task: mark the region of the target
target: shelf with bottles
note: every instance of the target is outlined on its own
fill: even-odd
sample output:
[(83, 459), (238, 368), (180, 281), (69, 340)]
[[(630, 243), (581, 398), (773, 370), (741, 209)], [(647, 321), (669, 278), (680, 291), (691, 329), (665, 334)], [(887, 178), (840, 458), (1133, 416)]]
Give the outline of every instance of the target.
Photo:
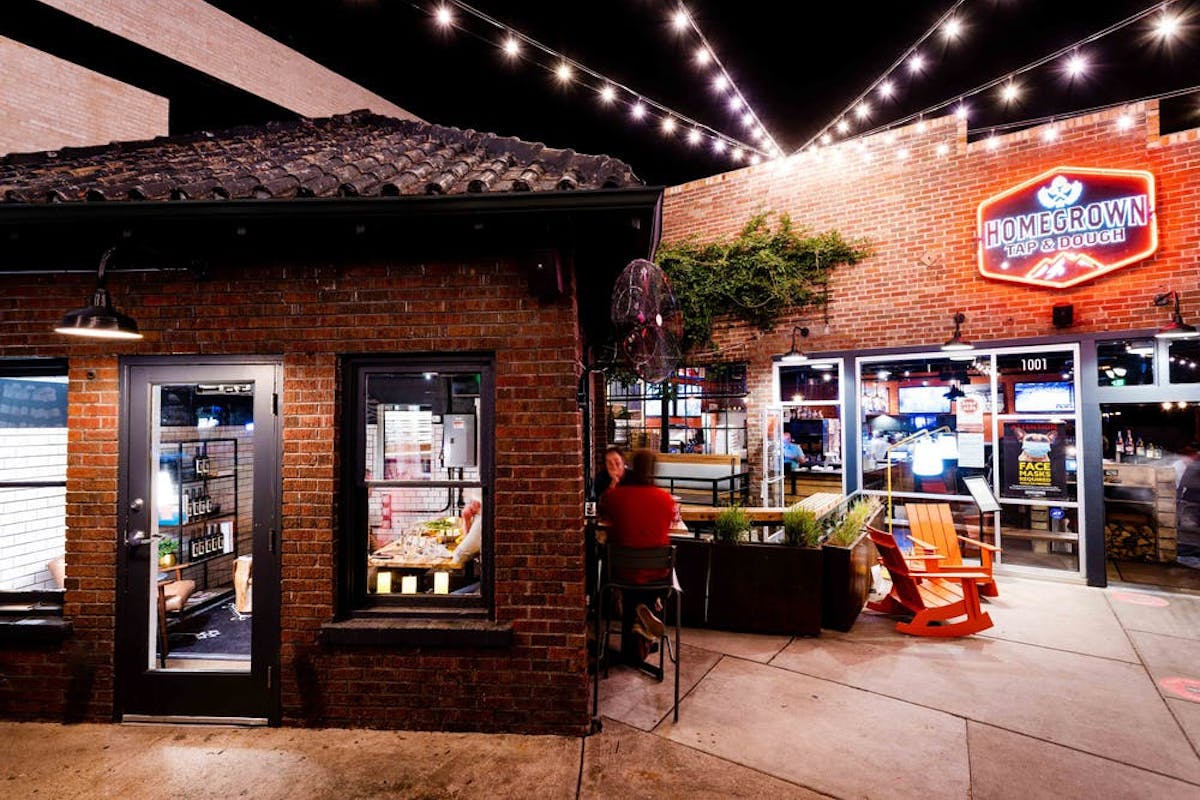
[(1141, 435), (1136, 433), (1131, 429), (1122, 430), (1118, 428), (1112, 441), (1113, 453), (1113, 460), (1118, 463), (1141, 464), (1147, 464), (1163, 459), (1165, 454), (1162, 447), (1152, 441), (1146, 442)]
[(164, 442), (161, 447), (157, 493), (158, 522), (160, 534), (173, 541), (180, 559), (192, 563), (236, 551), (236, 528), (238, 509), (238, 440), (231, 438), (212, 439)]

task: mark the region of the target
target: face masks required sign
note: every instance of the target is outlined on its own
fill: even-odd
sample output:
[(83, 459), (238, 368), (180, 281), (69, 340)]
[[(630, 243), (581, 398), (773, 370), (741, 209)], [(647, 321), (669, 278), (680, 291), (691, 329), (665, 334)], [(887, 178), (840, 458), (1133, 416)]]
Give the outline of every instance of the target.
[(1151, 256), (1158, 248), (1154, 177), (1148, 171), (1101, 169), (1063, 166), (1055, 168), (983, 201), (978, 208), (979, 271), (985, 277), (1045, 287), (1069, 287), (1095, 278)]
[(1065, 449), (1058, 423), (1022, 422), (1022, 424), (1004, 423), (1002, 443), (1003, 475), (1002, 496), (1012, 498), (1067, 498)]

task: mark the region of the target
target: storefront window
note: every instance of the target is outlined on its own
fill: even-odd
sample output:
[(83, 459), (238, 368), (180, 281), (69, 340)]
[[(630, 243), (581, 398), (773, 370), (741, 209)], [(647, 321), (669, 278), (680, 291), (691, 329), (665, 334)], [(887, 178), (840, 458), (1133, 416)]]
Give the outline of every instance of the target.
[[(964, 493), (958, 483), (960, 472), (957, 432), (959, 414), (968, 406), (980, 413), (977, 462), (984, 458), (982, 414), (991, 413), (992, 399), (989, 371), (990, 359), (987, 355), (959, 361), (941, 355), (921, 358), (865, 362), (860, 369), (860, 403), (863, 415), (862, 442), (863, 486), (869, 490), (889, 490), (893, 492), (943, 495)], [(970, 397), (971, 403), (960, 402)]]
[(658, 384), (635, 381), (612, 380), (607, 387), (609, 422), (609, 441), (627, 449), (646, 448), (657, 452), (737, 455), (746, 459), (746, 371), (744, 363), (681, 368), (666, 382)]
[(842, 424), (838, 365), (832, 362), (827, 364), (780, 364), (777, 368), (778, 399), (782, 414), (779, 449), (782, 461), (784, 504), (790, 504), (816, 493), (826, 492), (841, 493), (843, 488)]
[(61, 590), (64, 576), (66, 457), (67, 445), (67, 380), (65, 363), (49, 364), (25, 363), (0, 364), (0, 591), (24, 591)]
[[(1002, 547), (1000, 563), (1078, 572), (1079, 540), (1076, 361), (1075, 347), (1060, 346), (1037, 349), (968, 353), (960, 360), (937, 354), (861, 361), (859, 372), (860, 403), (862, 410), (862, 478), (864, 490), (887, 497), (903, 531), (901, 507), (912, 502), (950, 502), (959, 529)], [(981, 515), (965, 478), (977, 478), (974, 488), (997, 498), (1001, 511)]]
[(1114, 387), (1144, 385), (1152, 385), (1154, 381), (1154, 362), (1155, 342), (1153, 338), (1135, 339), (1131, 338), (1097, 342), (1098, 382), (1101, 387), (1110, 386)]
[(1186, 384), (1200, 382), (1200, 339), (1172, 340), (1168, 349), (1169, 379), (1172, 384)]
[(356, 537), (354, 574), (347, 578), (357, 587), (356, 602), (410, 605), (418, 608), (433, 605), (480, 605), (487, 594), (491, 548), (490, 464), (492, 411), (490, 364), (454, 362), (391, 363), (351, 362), (359, 374), (351, 407), (359, 437), (354, 445), (359, 498), (348, 518)]

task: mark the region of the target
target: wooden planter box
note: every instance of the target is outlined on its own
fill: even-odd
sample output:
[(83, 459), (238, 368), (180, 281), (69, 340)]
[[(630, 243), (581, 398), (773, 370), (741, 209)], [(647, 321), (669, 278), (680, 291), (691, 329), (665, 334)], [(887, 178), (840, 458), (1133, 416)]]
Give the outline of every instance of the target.
[(872, 584), (871, 568), (878, 561), (875, 547), (864, 531), (850, 548), (827, 544), (821, 547), (822, 576), (821, 581), (821, 627), (842, 631), (849, 631), (867, 601)]
[[(676, 548), (676, 575), (682, 591), (681, 621), (683, 625), (691, 627), (705, 627), (705, 612), (711, 543), (700, 539), (673, 537), (671, 541)], [(668, 619), (675, 619), (669, 615)]]
[(775, 544), (712, 544), (709, 566), (707, 625), (713, 628), (744, 632), (813, 636), (819, 635), (821, 626), (821, 594), (822, 564), (821, 551)]

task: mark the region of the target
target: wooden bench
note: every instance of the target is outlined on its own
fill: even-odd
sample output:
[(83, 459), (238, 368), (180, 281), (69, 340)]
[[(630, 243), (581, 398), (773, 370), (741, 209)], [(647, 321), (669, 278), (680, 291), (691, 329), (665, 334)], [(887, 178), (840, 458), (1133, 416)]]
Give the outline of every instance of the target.
[(654, 481), (684, 502), (716, 506), (737, 503), (744, 505), (749, 501), (749, 472), (741, 470), (740, 456), (727, 454), (657, 454)]
[(978, 582), (986, 578), (986, 574), (978, 571), (928, 571), (917, 569), (908, 563), (890, 533), (867, 526), (868, 534), (878, 550), (880, 561), (889, 573), (892, 585), (887, 598), (866, 604), (870, 610), (893, 616), (911, 616), (912, 620), (898, 622), (896, 628), (900, 632), (918, 636), (953, 637), (975, 633), (993, 625), (990, 615), (982, 611), (979, 598)]
[[(949, 503), (911, 503), (904, 506), (910, 532), (910, 541), (927, 552), (915, 555), (918, 560), (924, 555), (940, 554), (942, 558), (923, 558), (925, 571), (958, 571), (965, 568), (982, 572), (988, 576), (980, 585), (979, 590), (983, 596), (992, 597), (998, 596), (998, 590), (992, 575), (995, 554), (1002, 551), (999, 547), (958, 534)], [(959, 541), (979, 549), (981, 554), (981, 565), (964, 565)]]

